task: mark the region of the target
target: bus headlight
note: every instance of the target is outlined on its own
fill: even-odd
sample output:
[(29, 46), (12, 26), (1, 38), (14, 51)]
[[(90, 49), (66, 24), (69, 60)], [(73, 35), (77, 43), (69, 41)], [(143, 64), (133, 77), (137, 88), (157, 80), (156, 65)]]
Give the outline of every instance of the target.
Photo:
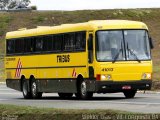
[(106, 76), (105, 75), (101, 75), (101, 80), (106, 80)]
[(101, 75), (101, 80), (111, 80), (111, 75), (107, 74), (108, 75)]
[(151, 79), (152, 77), (151, 73), (143, 73), (142, 75), (142, 79)]

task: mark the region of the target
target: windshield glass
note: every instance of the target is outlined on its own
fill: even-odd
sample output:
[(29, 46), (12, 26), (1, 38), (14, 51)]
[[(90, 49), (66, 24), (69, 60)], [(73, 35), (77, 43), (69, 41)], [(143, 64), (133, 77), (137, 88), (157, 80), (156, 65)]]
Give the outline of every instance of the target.
[(127, 61), (128, 60), (134, 60), (138, 59), (141, 60), (146, 60), (150, 59), (150, 54), (148, 34), (145, 30), (125, 30), (124, 33), (124, 37), (127, 50), (126, 48)]
[(145, 60), (149, 60), (150, 58), (150, 49), (149, 45), (148, 34), (146, 30), (111, 30), (109, 31), (99, 31), (97, 32), (96, 49), (96, 55), (97, 61), (111, 61), (116, 62), (114, 61), (132, 60), (138, 60), (136, 61)]
[(97, 60), (100, 61), (110, 61), (114, 60), (117, 55), (117, 60), (123, 60), (125, 59), (123, 54), (122, 53), (124, 52), (121, 52), (123, 48), (123, 36), (122, 31), (98, 31), (97, 34), (98, 40), (96, 46), (97, 44)]

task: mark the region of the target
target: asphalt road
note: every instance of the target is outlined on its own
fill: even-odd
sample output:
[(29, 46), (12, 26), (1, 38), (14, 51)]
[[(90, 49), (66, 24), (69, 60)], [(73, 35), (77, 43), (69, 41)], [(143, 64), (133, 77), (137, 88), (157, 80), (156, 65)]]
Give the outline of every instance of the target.
[(22, 93), (11, 89), (6, 87), (5, 84), (0, 84), (0, 104), (9, 104), (23, 106), (45, 107), (50, 108), (78, 109), (112, 109), (126, 111), (134, 112), (149, 113), (160, 113), (160, 93), (156, 92), (157, 93), (146, 93), (138, 92), (135, 97), (136, 98), (130, 99), (125, 99), (124, 95), (122, 93), (108, 94), (94, 94), (94, 96), (92, 100), (78, 100), (74, 97), (70, 99), (60, 99), (56, 93), (53, 93), (43, 94), (43, 98), (38, 100), (27, 100), (23, 99), (23, 97)]

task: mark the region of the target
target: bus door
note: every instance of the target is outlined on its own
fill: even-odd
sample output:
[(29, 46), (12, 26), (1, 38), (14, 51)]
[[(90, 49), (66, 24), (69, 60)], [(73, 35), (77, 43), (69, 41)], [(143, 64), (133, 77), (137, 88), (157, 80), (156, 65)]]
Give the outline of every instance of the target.
[(93, 42), (94, 44), (93, 39), (94, 41), (93, 37), (93, 33), (91, 32), (89, 32), (89, 33), (88, 37), (89, 35), (88, 40), (88, 66), (89, 78), (92, 79), (94, 78), (94, 63), (93, 65), (94, 61), (93, 63), (94, 57), (94, 51), (93, 47), (94, 49), (93, 45), (94, 47)]

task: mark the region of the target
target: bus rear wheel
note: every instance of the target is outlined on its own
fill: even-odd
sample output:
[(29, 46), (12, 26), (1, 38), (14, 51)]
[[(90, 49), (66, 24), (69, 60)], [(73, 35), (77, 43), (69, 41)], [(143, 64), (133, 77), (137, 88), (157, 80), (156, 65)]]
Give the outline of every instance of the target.
[(93, 92), (88, 92), (87, 89), (87, 84), (85, 80), (83, 80), (82, 82), (81, 80), (79, 87), (78, 85), (78, 90), (76, 94), (75, 94), (77, 98), (83, 99), (86, 100), (84, 99), (88, 99), (92, 98), (93, 94)]
[(135, 94), (136, 94), (137, 90), (127, 90), (129, 91), (125, 91), (123, 92), (126, 98), (134, 98)]
[(38, 88), (37, 84), (35, 80), (32, 80), (31, 83), (31, 94), (33, 99), (40, 99), (42, 96), (42, 92), (38, 92), (38, 91), (37, 87)]
[(62, 98), (69, 98), (73, 96), (73, 93), (58, 93), (59, 97)]
[(31, 93), (29, 92), (29, 88), (28, 84), (26, 80), (21, 81), (23, 82), (22, 85), (22, 89), (23, 97), (26, 99), (30, 99), (31, 97)]

